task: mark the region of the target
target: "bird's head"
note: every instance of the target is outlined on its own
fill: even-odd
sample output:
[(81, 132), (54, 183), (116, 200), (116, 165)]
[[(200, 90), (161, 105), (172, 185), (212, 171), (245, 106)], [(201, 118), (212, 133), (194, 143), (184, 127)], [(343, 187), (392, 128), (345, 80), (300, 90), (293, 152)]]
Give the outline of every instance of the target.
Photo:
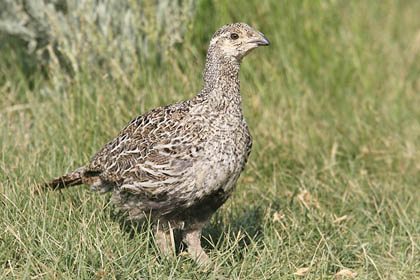
[(244, 23), (235, 23), (222, 26), (213, 36), (210, 43), (210, 48), (216, 49), (224, 56), (230, 58), (234, 58), (239, 61), (244, 57), (252, 50), (260, 46), (266, 46), (270, 45), (270, 41), (260, 32), (256, 30), (248, 25)]

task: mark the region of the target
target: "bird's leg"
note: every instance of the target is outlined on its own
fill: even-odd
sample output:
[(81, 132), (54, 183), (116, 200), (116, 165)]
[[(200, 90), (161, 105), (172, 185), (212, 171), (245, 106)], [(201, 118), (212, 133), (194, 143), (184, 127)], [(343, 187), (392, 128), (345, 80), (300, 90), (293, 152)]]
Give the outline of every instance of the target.
[(201, 246), (201, 228), (199, 229), (191, 230), (187, 230), (183, 232), (183, 241), (187, 246), (188, 252), (190, 255), (199, 265), (204, 266), (210, 264), (210, 260), (209, 258)]
[(156, 242), (159, 248), (161, 255), (168, 257), (175, 256), (174, 245), (173, 231), (171, 227), (165, 228), (161, 226), (156, 226), (156, 231), (155, 236)]

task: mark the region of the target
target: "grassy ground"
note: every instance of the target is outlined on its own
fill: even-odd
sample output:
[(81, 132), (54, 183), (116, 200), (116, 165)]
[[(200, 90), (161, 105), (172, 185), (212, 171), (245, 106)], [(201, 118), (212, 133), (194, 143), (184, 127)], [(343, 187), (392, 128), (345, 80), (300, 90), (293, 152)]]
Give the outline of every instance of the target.
[[(48, 80), (41, 75), (39, 68), (26, 63), (18, 49), (2, 45), (0, 56), (0, 279), (222, 279), (333, 279), (338, 278), (373, 279), (420, 279), (420, 54), (420, 4), (417, 0), (351, 1), (225, 1), (199, 4), (185, 41), (173, 53), (173, 58), (157, 62), (140, 63), (135, 72), (110, 78), (105, 68), (84, 67), (72, 78), (57, 75)], [(244, 21), (262, 31), (272, 41), (272, 46), (254, 51), (242, 64), (241, 76), (244, 110), (255, 142), (250, 160), (233, 196), (214, 217), (204, 232), (203, 241), (216, 269), (201, 271), (183, 252), (171, 261), (159, 261), (148, 226), (127, 225), (109, 202), (109, 197), (91, 193), (84, 187), (36, 195), (34, 185), (84, 164), (133, 117), (155, 107), (191, 97), (200, 90), (205, 51), (210, 37), (219, 26), (234, 21)]]

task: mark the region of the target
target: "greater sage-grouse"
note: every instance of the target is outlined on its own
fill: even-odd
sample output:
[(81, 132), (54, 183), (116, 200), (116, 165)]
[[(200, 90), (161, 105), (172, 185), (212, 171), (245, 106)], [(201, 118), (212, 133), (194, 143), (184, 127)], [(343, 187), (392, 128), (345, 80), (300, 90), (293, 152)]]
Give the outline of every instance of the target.
[(84, 184), (89, 185), (92, 190), (102, 193), (112, 191), (112, 200), (119, 209), (128, 211), (131, 218), (138, 219), (151, 218), (155, 225), (157, 243), (163, 255), (172, 253), (172, 229), (182, 229), (183, 239), (192, 258), (200, 264), (209, 263), (209, 259), (201, 246), (200, 240), (202, 228), (209, 220), (211, 216), (230, 196), (241, 172), (244, 168), (251, 150), (252, 140), (242, 112), (239, 75), (241, 60), (253, 49), (271, 44), (260, 32), (243, 23), (236, 23), (223, 26), (213, 36), (209, 45), (204, 73), (204, 86), (201, 92), (189, 100), (154, 109), (132, 120), (119, 134), (94, 156), (89, 164), (61, 177), (55, 179), (46, 185), (55, 189)]

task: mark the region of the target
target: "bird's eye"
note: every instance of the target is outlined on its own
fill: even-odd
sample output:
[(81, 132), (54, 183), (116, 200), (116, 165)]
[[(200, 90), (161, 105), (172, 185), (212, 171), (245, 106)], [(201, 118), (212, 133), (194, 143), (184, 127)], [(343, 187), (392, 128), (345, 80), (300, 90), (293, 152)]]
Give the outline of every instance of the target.
[(234, 40), (238, 39), (239, 37), (240, 36), (236, 33), (231, 33), (230, 38)]

